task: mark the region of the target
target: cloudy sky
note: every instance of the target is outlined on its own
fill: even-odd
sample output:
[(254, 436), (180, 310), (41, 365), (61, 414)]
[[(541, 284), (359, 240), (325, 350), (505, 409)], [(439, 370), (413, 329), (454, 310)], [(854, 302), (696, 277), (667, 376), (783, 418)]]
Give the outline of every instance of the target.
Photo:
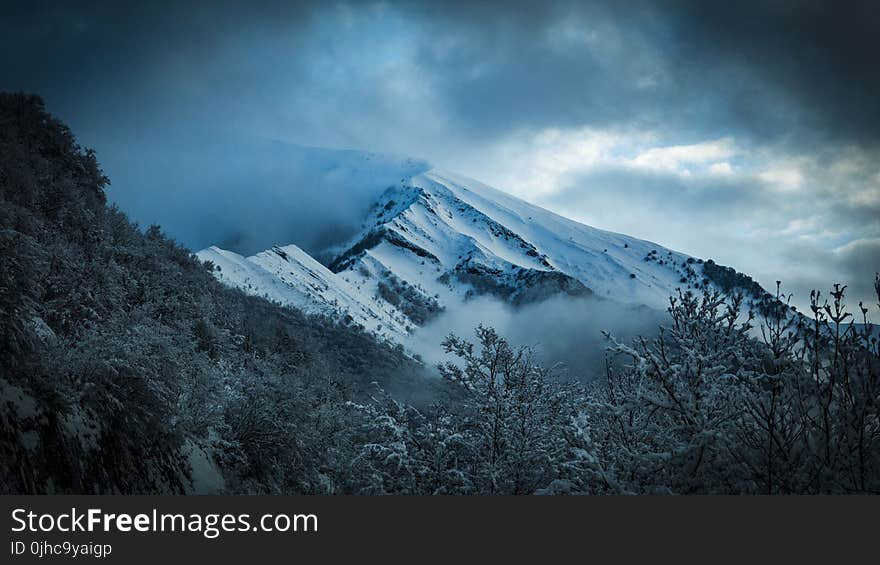
[[(276, 140), (316, 147), (356, 149), (412, 156), (475, 178), (590, 225), (649, 239), (681, 251), (734, 266), (770, 288), (778, 278), (803, 299), (810, 289), (841, 281), (850, 285), (852, 302), (870, 297), (874, 271), (880, 270), (880, 64), (880, 9), (873, 3), (765, 1), (761, 2), (364, 2), (191, 3), (30, 2), (4, 7), (0, 15), (0, 89), (40, 92), (51, 110), (71, 125), (83, 144), (94, 147), (113, 182), (109, 194), (140, 222), (154, 221), (155, 203), (186, 191), (203, 192), (208, 178), (201, 169), (222, 170), (223, 164), (189, 157), (207, 144)], [(131, 193), (155, 195), (149, 208)]]

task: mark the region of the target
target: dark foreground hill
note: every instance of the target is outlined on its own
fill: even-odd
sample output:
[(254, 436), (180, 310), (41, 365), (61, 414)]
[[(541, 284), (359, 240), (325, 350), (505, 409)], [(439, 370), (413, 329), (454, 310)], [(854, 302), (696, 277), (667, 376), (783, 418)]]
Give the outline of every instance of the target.
[(374, 379), (400, 387), (420, 381), (419, 368), (399, 351), (378, 343), (363, 333), (271, 304), (220, 285), (190, 252), (165, 237), (156, 225), (142, 233), (121, 211), (107, 205), (103, 189), (107, 183), (92, 152), (78, 147), (69, 129), (45, 111), (41, 99), (31, 96), (0, 94), (0, 404), (0, 493), (182, 492), (224, 490), (235, 492), (333, 492), (337, 485), (333, 429), (340, 426), (338, 412)]

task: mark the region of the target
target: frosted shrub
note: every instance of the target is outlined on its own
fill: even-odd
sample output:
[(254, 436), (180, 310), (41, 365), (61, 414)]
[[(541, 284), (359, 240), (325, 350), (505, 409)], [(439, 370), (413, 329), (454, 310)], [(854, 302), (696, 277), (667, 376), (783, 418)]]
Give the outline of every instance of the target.
[[(743, 313), (741, 296), (723, 297), (717, 292), (683, 293), (670, 301), (671, 324), (654, 340), (639, 339), (630, 345), (611, 340), (607, 377), (591, 389), (592, 431), (605, 483), (614, 492), (850, 493), (880, 491), (880, 369), (876, 338), (867, 319), (867, 308), (860, 304), (862, 326), (854, 324), (845, 306), (845, 287), (835, 285), (827, 302), (816, 291), (812, 295), (812, 321), (794, 312), (778, 288), (774, 302), (756, 323), (751, 313)], [(880, 278), (876, 284), (880, 301)]]

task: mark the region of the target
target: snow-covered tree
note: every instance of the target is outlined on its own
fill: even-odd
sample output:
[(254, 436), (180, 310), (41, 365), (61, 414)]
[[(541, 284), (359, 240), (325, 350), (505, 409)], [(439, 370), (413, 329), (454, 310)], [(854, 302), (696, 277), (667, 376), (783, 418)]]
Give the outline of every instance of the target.
[(880, 491), (880, 365), (875, 334), (867, 319), (867, 308), (860, 304), (862, 325), (853, 324), (844, 304), (845, 288), (835, 285), (829, 303), (813, 292), (811, 322), (790, 308), (779, 288), (772, 302), (764, 305), (759, 321), (743, 310), (743, 298), (706, 290), (700, 295), (681, 293), (670, 301), (671, 324), (654, 340), (638, 339), (631, 345), (612, 340), (606, 377), (591, 389), (591, 427), (604, 483), (617, 492), (847, 493)]
[(563, 382), (549, 369), (538, 364), (532, 351), (526, 347), (515, 348), (492, 328), (479, 326), (476, 331), (478, 345), (452, 335), (443, 342), (445, 351), (456, 356), (460, 361), (440, 364), (440, 372), (447, 380), (459, 386), (464, 393), (459, 412), (459, 422), (471, 477), (477, 491), (492, 494), (529, 494), (565, 479), (565, 469), (577, 459), (575, 439), (578, 435), (576, 425), (581, 397), (578, 388)]

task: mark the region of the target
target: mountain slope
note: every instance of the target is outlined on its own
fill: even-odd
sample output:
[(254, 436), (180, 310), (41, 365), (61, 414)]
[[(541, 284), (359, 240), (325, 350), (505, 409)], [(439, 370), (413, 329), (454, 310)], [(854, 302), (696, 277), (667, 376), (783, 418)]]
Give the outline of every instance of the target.
[(289, 307), (293, 307), (309, 314), (334, 315), (338, 314), (374, 333), (384, 329), (400, 338), (406, 334), (406, 323), (398, 314), (396, 310), (383, 301), (371, 300), (363, 293), (333, 273), (294, 244), (282, 247), (276, 247), (247, 258), (230, 251), (226, 251), (213, 246), (199, 253), (200, 260), (213, 262), (216, 277), (224, 283)]
[[(331, 269), (357, 277), (363, 266), (383, 265), (412, 284), (418, 284), (434, 292), (460, 294), (462, 284), (443, 284), (447, 280), (456, 280), (466, 286), (465, 293), (494, 294), (520, 303), (542, 299), (555, 292), (606, 297), (625, 303), (663, 307), (671, 291), (678, 285), (688, 256), (670, 251), (652, 243), (590, 227), (570, 220), (475, 181), (447, 173), (433, 170), (413, 177), (408, 185), (389, 189), (378, 202), (371, 218), (373, 223), (331, 265)], [(413, 269), (415, 262), (421, 267), (423, 261), (433, 269)], [(376, 246), (366, 243), (378, 239)]]
[(679, 288), (684, 290), (711, 287), (727, 291), (739, 288), (758, 299), (764, 296), (763, 289), (735, 271), (679, 253), (650, 242), (580, 224), (471, 179), (434, 169), (407, 177), (389, 187), (378, 197), (354, 238), (321, 254), (327, 269), (295, 246), (275, 248), (246, 259), (214, 247), (199, 252), (199, 257), (221, 266), (216, 277), (247, 292), (310, 311), (335, 312), (376, 334), (400, 343), (408, 333), (447, 309), (466, 308), (467, 302), (477, 296), (490, 296), (515, 306), (541, 301), (555, 295), (602, 298), (626, 305), (642, 305), (662, 311)]

